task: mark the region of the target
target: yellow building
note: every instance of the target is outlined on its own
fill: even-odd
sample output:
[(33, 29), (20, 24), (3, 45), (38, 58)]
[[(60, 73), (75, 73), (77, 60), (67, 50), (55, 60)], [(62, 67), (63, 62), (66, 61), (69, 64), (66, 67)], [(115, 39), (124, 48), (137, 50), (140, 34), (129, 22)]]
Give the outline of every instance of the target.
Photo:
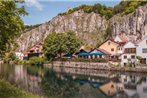
[(104, 50), (108, 52), (112, 55), (114, 55), (118, 53), (119, 47), (119, 43), (116, 42), (110, 39), (107, 40), (102, 44), (99, 46), (99, 48)]

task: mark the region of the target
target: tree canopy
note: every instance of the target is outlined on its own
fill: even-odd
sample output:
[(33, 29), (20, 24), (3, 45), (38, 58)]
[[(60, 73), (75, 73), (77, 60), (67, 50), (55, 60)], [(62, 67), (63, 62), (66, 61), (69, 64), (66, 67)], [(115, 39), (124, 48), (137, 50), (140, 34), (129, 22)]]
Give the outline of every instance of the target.
[(66, 12), (64, 13), (60, 13), (59, 15), (71, 14), (72, 13), (79, 10), (82, 10), (86, 13), (90, 13), (92, 12), (100, 14), (100, 15), (106, 17), (104, 18), (109, 19), (114, 15), (119, 13), (123, 15), (124, 15), (134, 12), (137, 7), (138, 9), (138, 7), (146, 4), (147, 2), (147, 1), (133, 0), (129, 0), (125, 1), (122, 1), (117, 5), (113, 7), (108, 7), (104, 5), (99, 4), (99, 3), (92, 5), (81, 5), (81, 6), (70, 9)]
[(120, 14), (124, 15), (134, 12), (136, 8), (139, 8), (137, 7), (142, 6), (146, 4), (147, 2), (147, 1), (133, 0), (129, 0), (127, 1), (121, 1), (120, 4), (119, 4), (115, 6), (114, 6), (113, 10), (113, 14), (115, 14), (122, 13)]
[(23, 3), (23, 0), (17, 1), (19, 0), (10, 0), (4, 1), (6, 0), (0, 0), (0, 53), (1, 55), (4, 51), (5, 52), (10, 49), (10, 45), (14, 40), (17, 37), (18, 33), (19, 35), (21, 30), (22, 31), (24, 27), (24, 24), (20, 16), (23, 15), (27, 15), (27, 13), (24, 8), (23, 6), (18, 7), (17, 4)]
[(49, 34), (47, 38), (45, 39), (44, 44), (44, 50), (45, 56), (49, 59), (57, 57), (61, 57), (62, 54), (65, 53), (70, 55), (77, 51), (80, 47), (82, 43), (80, 39), (77, 37), (75, 33), (71, 32), (66, 32), (68, 33), (53, 33)]

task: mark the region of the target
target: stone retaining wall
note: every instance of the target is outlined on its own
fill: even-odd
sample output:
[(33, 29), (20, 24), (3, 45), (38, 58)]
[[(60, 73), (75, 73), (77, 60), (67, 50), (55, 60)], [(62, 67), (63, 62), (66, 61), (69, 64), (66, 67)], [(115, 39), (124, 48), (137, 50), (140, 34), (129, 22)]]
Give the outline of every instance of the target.
[(130, 67), (126, 68), (118, 67), (114, 67), (108, 64), (109, 63), (105, 63), (91, 62), (75, 62), (71, 61), (73, 62), (69, 61), (61, 61), (63, 62), (59, 61), (55, 61), (51, 64), (43, 64), (47, 67), (63, 67), (72, 68), (87, 69), (101, 70), (112, 71), (128, 72), (137, 72), (144, 73), (142, 72), (147, 73), (147, 67), (138, 67), (134, 68)]
[(54, 64), (44, 64), (48, 66), (58, 67), (62, 67), (62, 66), (70, 68), (80, 68), (93, 69), (103, 69), (110, 68), (109, 64), (107, 63), (102, 63), (88, 62), (74, 62), (68, 61), (64, 62), (63, 60), (63, 62), (59, 61), (55, 61), (55, 62), (52, 63)]

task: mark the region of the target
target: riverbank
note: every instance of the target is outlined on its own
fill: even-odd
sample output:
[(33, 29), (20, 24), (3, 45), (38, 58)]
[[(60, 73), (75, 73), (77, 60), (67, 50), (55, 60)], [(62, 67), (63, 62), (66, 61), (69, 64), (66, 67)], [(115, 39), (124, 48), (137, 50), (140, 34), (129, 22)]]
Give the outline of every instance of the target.
[(140, 66), (134, 67), (124, 67), (126, 68), (122, 67), (115, 67), (107, 63), (90, 62), (80, 62), (66, 61), (55, 61), (51, 64), (45, 64), (43, 65), (50, 68), (53, 67), (63, 67), (72, 68), (87, 69), (101, 70), (112, 71), (128, 72), (136, 72), (143, 73), (147, 73), (147, 67), (138, 67)]
[(3, 80), (0, 80), (0, 98), (39, 98), (39, 96), (36, 96), (32, 94), (22, 90), (18, 88), (17, 88), (9, 83)]

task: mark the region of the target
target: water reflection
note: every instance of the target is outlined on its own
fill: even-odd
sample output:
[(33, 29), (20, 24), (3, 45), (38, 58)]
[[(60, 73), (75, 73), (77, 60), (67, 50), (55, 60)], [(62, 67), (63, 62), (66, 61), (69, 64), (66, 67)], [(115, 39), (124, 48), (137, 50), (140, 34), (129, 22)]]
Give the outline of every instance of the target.
[[(17, 85), (17, 86), (26, 90), (32, 92), (41, 96), (45, 96), (50, 98), (52, 96), (52, 98), (147, 98), (147, 74), (131, 73), (120, 73), (96, 70), (83, 69), (63, 68), (65, 67), (59, 68), (61, 67), (54, 68), (52, 69), (56, 72), (53, 72), (48, 69), (40, 68), (36, 68), (28, 69), (27, 66), (17, 65), (0, 65), (0, 77), (1, 79), (5, 79), (13, 84)], [(58, 96), (53, 96), (54, 95), (60, 95)]]

